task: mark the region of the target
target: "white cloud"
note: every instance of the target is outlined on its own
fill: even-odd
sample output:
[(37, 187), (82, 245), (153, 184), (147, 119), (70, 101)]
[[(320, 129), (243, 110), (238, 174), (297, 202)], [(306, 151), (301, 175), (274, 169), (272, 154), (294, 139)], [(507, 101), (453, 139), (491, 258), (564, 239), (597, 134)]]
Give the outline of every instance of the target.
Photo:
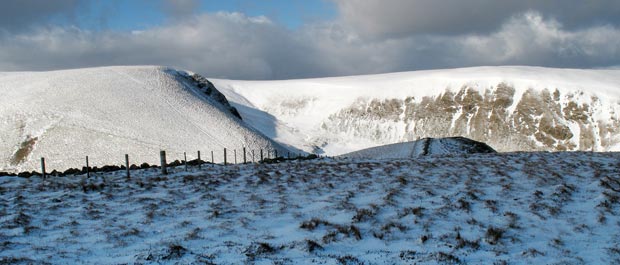
[(273, 22), (266, 17), (249, 17), (239, 13), (202, 14), (172, 21), (166, 25), (134, 32), (90, 31), (77, 28), (45, 27), (32, 32), (16, 34), (0, 33), (0, 70), (43, 70), (110, 65), (131, 65), (142, 64), (174, 66), (198, 72), (210, 77), (250, 79), (277, 79), (375, 73), (421, 69), (490, 65), (517, 64), (557, 67), (606, 67), (620, 64), (620, 29), (611, 25), (601, 25), (572, 29), (555, 19), (545, 17), (537, 12), (530, 12), (510, 17), (494, 30), (487, 33), (473, 33), (453, 35), (410, 34), (395, 38), (367, 38), (352, 25), (338, 20), (307, 25), (296, 30), (290, 30)]
[(269, 22), (265, 17), (247, 17), (238, 13), (201, 14), (169, 25), (135, 32), (97, 32), (82, 30), (75, 28), (41, 28), (34, 32), (12, 35), (6, 34), (0, 37), (0, 70), (38, 70), (124, 64), (145, 64), (168, 65), (199, 71), (210, 76), (258, 79), (263, 78), (301, 75), (312, 68), (304, 66), (310, 61), (311, 51), (305, 51), (306, 45), (297, 41), (286, 29)]
[(620, 57), (620, 29), (610, 26), (596, 26), (584, 29), (570, 31), (563, 28), (561, 24), (554, 20), (545, 20), (540, 13), (528, 12), (522, 16), (514, 18), (505, 23), (500, 30), (489, 35), (475, 36), (467, 36), (462, 39), (460, 47), (462, 48), (462, 60), (478, 64), (528, 64), (565, 67), (595, 67), (599, 65), (606, 65), (617, 64)]
[(410, 36), (414, 34), (448, 35), (469, 34), (486, 34), (498, 30), (503, 23), (509, 18), (533, 10), (540, 12), (559, 21), (568, 28), (573, 29), (603, 24), (620, 25), (620, 1), (614, 0), (547, 0), (543, 1), (537, 0), (395, 0), (332, 0), (337, 4), (343, 21), (351, 26), (361, 34), (373, 38), (397, 38)]
[(353, 30), (337, 24), (321, 27), (313, 32), (311, 39), (320, 40), (315, 46), (331, 63), (333, 73), (342, 74), (371, 73), (436, 68), (462, 67), (482, 65), (536, 65), (540, 66), (588, 68), (620, 64), (620, 29), (608, 25), (572, 30), (565, 29), (557, 20), (544, 18), (539, 12), (528, 12), (510, 18), (495, 31), (486, 34), (436, 35), (410, 35), (399, 38), (390, 38), (370, 39), (361, 37)]

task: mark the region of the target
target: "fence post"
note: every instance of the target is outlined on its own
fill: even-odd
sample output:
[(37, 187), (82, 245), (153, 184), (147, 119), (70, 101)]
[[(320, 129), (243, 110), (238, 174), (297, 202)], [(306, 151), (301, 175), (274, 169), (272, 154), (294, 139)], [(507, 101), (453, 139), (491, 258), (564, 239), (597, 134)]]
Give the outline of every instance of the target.
[(197, 151), (197, 157), (198, 161), (197, 159), (198, 165), (199, 170), (201, 167), (202, 162), (201, 159), (200, 151)]
[(260, 152), (260, 161), (261, 163), (264, 159), (263, 158), (263, 150), (261, 147)]
[(255, 153), (253, 149), (252, 151), (252, 163), (256, 162), (255, 161)]
[(274, 150), (275, 157), (273, 158), (277, 159), (278, 157), (277, 149)]
[(224, 164), (226, 167), (227, 163), (227, 151), (225, 147), (224, 149)]
[(90, 173), (89, 162), (89, 158), (90, 157), (86, 156), (86, 170), (87, 178), (90, 178)]
[(211, 151), (211, 159), (213, 165), (214, 163), (214, 153), (215, 152)]
[(126, 173), (126, 177), (129, 178), (130, 178), (130, 173), (129, 162), (129, 158), (128, 154), (125, 154), (125, 159)]
[(234, 151), (234, 164), (237, 164), (237, 158), (236, 149), (232, 150)]
[(41, 164), (42, 178), (45, 179), (46, 177), (45, 163), (45, 159), (42, 157), (41, 158)]
[(184, 165), (185, 171), (188, 171), (187, 160), (186, 152), (184, 152)]
[(287, 159), (290, 159), (290, 151), (288, 151), (287, 154)]
[(168, 174), (166, 167), (167, 167), (166, 158), (166, 154), (164, 150), (160, 151), (160, 156), (161, 170), (161, 174), (166, 175)]
[(246, 149), (247, 148), (243, 147), (243, 164), (246, 164), (247, 163), (246, 156)]

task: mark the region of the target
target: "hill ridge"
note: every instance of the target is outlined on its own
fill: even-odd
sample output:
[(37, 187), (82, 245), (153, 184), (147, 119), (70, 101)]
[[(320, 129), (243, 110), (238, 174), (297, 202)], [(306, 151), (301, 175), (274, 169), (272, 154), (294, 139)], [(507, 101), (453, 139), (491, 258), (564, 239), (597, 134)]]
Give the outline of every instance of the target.
[[(560, 151), (564, 150), (601, 151), (620, 151), (620, 70), (561, 69), (519, 66), (499, 66), (417, 71), (374, 75), (274, 81), (262, 81), (212, 80), (240, 111), (242, 115), (259, 116), (272, 120), (272, 128), (258, 128), (262, 131), (276, 131), (270, 137), (287, 144), (309, 151), (323, 152), (328, 155), (337, 155), (374, 146), (414, 140), (418, 138), (461, 136), (488, 143), (501, 151)], [(302, 136), (290, 137), (291, 132), (299, 132)]]

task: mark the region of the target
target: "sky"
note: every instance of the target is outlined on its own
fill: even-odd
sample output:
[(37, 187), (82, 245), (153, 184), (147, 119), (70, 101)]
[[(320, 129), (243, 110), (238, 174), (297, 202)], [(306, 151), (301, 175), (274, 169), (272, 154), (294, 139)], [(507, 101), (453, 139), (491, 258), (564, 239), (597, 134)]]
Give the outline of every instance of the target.
[(492, 65), (523, 65), (568, 68), (618, 68), (620, 64), (620, 1), (615, 0), (382, 0), (36, 0), (1, 0), (0, 5), (0, 71), (39, 71), (117, 65), (164, 65), (197, 72), (207, 77), (256, 80), (304, 78)]

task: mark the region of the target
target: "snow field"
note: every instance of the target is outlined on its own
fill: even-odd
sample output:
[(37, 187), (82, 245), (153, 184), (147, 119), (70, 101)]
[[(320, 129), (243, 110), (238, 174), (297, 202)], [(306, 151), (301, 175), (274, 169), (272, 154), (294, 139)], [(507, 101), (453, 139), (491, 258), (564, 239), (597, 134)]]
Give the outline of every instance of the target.
[(192, 167), (188, 173), (178, 166), (167, 176), (159, 175), (157, 169), (134, 171), (131, 179), (126, 179), (123, 172), (103, 174), (87, 179), (83, 176), (42, 179), (0, 177), (0, 261), (8, 263), (87, 263), (108, 264), (129, 263), (302, 264), (325, 264), (498, 263), (547, 264), (562, 263), (610, 264), (620, 262), (620, 153), (518, 153), (436, 156), (410, 160), (337, 160), (329, 159), (273, 164)]

